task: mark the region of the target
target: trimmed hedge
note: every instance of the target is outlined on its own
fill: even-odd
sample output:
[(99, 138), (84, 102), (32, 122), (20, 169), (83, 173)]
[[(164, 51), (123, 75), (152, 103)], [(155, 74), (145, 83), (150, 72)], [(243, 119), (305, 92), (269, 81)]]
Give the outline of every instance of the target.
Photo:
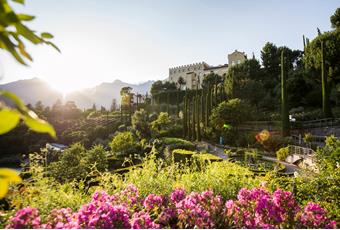
[(170, 137), (165, 137), (161, 139), (164, 144), (168, 147), (170, 151), (176, 149), (192, 150), (191, 151), (195, 150), (195, 145), (191, 142), (183, 139)]
[(205, 154), (193, 154), (195, 155), (191, 156), (199, 161), (201, 161), (201, 160), (207, 163), (212, 162), (210, 163), (215, 162), (219, 162), (223, 161), (223, 159), (219, 157), (208, 153), (203, 153)]
[(172, 151), (173, 155), (174, 162), (178, 162), (185, 163), (187, 162), (191, 163), (192, 161), (209, 163), (216, 162), (220, 162), (224, 160), (221, 158), (208, 153), (199, 153), (192, 151), (180, 149), (176, 149)]
[(172, 151), (174, 162), (179, 162), (186, 163), (186, 162), (191, 160), (191, 158), (195, 153), (196, 155), (196, 152), (188, 150), (182, 149), (176, 149)]

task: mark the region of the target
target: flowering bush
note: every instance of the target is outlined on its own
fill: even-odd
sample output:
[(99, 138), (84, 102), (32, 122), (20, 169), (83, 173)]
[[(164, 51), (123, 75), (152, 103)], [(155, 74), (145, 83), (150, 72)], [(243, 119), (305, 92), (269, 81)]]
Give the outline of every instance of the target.
[(130, 184), (126, 189), (111, 196), (103, 191), (96, 191), (93, 195), (90, 203), (83, 205), (76, 213), (69, 209), (52, 210), (50, 214), (45, 220), (41, 220), (38, 209), (28, 207), (20, 210), (11, 218), (6, 228), (53, 228), (57, 229), (66, 228), (131, 228), (135, 229), (146, 228), (154, 229), (159, 228), (336, 228), (336, 222), (327, 218), (327, 212), (316, 203), (308, 203), (302, 210), (299, 206), (291, 193), (279, 189), (272, 193), (263, 188), (241, 189), (238, 194), (237, 199), (224, 202), (221, 196), (214, 194), (212, 190), (205, 191), (201, 193), (193, 192), (187, 195), (185, 190), (177, 188), (168, 196), (150, 194), (144, 199), (140, 197), (137, 188)]

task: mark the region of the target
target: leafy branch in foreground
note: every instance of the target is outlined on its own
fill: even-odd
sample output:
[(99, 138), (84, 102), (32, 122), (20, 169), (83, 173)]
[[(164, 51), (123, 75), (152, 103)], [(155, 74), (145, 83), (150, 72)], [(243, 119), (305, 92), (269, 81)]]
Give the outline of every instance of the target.
[[(54, 38), (50, 33), (44, 32), (39, 35), (34, 31), (27, 27), (23, 22), (34, 20), (35, 16), (24, 14), (19, 14), (14, 12), (13, 8), (9, 5), (7, 0), (0, 0), (0, 48), (8, 52), (22, 65), (27, 65), (25, 59), (32, 61), (34, 60), (26, 50), (24, 42), (25, 40), (35, 45), (42, 44), (50, 45), (60, 52), (59, 48), (48, 39)], [(39, 118), (34, 112), (30, 110), (24, 105), (23, 101), (14, 94), (9, 92), (0, 90), (0, 97), (10, 100), (15, 106), (15, 108), (8, 107), (4, 103), (0, 103), (0, 135), (6, 133), (15, 128), (20, 121), (22, 119), (28, 127), (37, 132), (49, 133), (54, 138), (56, 138), (56, 133), (53, 127), (47, 122)], [(0, 168), (0, 199), (6, 195), (10, 183), (19, 183), (21, 179), (14, 170)], [(11, 0), (16, 3), (24, 4), (26, 0)]]
[[(41, 44), (45, 44), (50, 45), (60, 52), (59, 48), (48, 39), (54, 38), (50, 33), (44, 32), (39, 35), (34, 31), (27, 27), (23, 22), (35, 20), (35, 16), (24, 14), (14, 12), (13, 8), (9, 5), (7, 0), (0, 0), (0, 48), (5, 50), (11, 54), (20, 64), (26, 65), (25, 59), (33, 61), (32, 57), (27, 51), (24, 43), (24, 39), (36, 45)], [(20, 4), (24, 4), (24, 0), (12, 0), (12, 1)]]
[(56, 138), (56, 133), (53, 127), (47, 122), (39, 118), (34, 112), (30, 110), (24, 105), (23, 101), (14, 94), (7, 91), (0, 91), (0, 96), (4, 97), (11, 100), (15, 105), (16, 108), (12, 108), (5, 106), (0, 105), (1, 110), (0, 111), (0, 135), (6, 133), (15, 128), (21, 119), (23, 120), (28, 127), (34, 131), (39, 132), (46, 133), (50, 134), (53, 138)]

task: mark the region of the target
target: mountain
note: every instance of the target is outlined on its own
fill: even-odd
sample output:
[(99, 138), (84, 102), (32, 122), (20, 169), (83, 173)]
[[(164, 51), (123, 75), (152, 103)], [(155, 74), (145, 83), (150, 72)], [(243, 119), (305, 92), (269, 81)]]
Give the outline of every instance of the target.
[(0, 89), (7, 90), (12, 92), (19, 96), (27, 104), (29, 103), (33, 105), (40, 100), (44, 105), (49, 106), (53, 105), (58, 99), (65, 101), (74, 101), (78, 107), (82, 109), (87, 108), (91, 108), (95, 103), (98, 109), (103, 106), (109, 109), (111, 105), (113, 99), (116, 99), (119, 104), (120, 98), (120, 89), (123, 87), (131, 87), (133, 92), (137, 92), (143, 94), (150, 91), (151, 86), (154, 81), (148, 81), (144, 83), (138, 84), (131, 84), (127, 83), (117, 80), (111, 83), (102, 83), (92, 88), (84, 89), (72, 92), (66, 95), (66, 96), (63, 100), (62, 94), (55, 90), (50, 87), (47, 82), (37, 78), (22, 80), (11, 82), (6, 84), (0, 85)]
[(122, 87), (130, 87), (134, 90), (131, 91), (141, 94), (149, 93), (151, 86), (154, 81), (148, 81), (144, 83), (140, 84), (131, 84), (123, 82), (119, 80), (115, 80), (114, 82), (110, 83), (103, 83), (99, 85), (92, 88), (86, 89), (81, 90), (73, 92), (67, 95), (66, 96), (65, 100), (75, 101), (79, 108), (91, 108), (95, 103), (97, 108), (103, 106), (109, 109), (111, 105), (113, 99), (116, 99), (119, 104), (120, 100), (120, 91)]
[(63, 97), (61, 93), (51, 88), (48, 83), (38, 78), (34, 78), (30, 79), (20, 80), (1, 85), (0, 84), (0, 89), (9, 91), (16, 94), (18, 96), (27, 104), (29, 103), (33, 105), (38, 101), (42, 101), (44, 105), (48, 105), (50, 106), (54, 103), (59, 99), (61, 100)]

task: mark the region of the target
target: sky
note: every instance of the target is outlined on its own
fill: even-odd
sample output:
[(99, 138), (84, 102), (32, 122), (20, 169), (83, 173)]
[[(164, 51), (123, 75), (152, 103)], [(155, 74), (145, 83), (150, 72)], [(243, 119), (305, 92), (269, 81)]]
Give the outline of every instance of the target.
[(227, 55), (235, 50), (244, 51), (250, 58), (254, 52), (256, 59), (260, 59), (260, 52), (265, 43), (269, 41), (279, 46), (285, 45), (293, 49), (303, 49), (302, 34), (313, 39), (317, 34), (317, 26), (322, 31), (331, 30), (329, 18), (340, 5), (340, 0), (287, 0), (283, 1), (273, 0), (114, 0), (26, 0), (25, 7), (12, 3), (17, 12), (31, 14), (36, 16), (35, 21), (25, 24), (36, 31), (43, 32), (49, 32), (55, 36), (53, 42), (61, 49), (61, 53), (46, 45), (35, 46), (27, 45), (28, 49), (34, 60), (28, 67), (22, 66), (15, 61), (11, 56), (0, 50), (0, 84), (22, 79), (37, 77), (43, 79), (53, 87), (65, 93), (82, 88), (92, 87), (103, 82), (113, 82), (116, 78), (129, 83), (140, 83), (149, 80), (162, 80), (168, 77), (168, 68), (172, 67), (204, 61), (211, 65), (227, 64)]

